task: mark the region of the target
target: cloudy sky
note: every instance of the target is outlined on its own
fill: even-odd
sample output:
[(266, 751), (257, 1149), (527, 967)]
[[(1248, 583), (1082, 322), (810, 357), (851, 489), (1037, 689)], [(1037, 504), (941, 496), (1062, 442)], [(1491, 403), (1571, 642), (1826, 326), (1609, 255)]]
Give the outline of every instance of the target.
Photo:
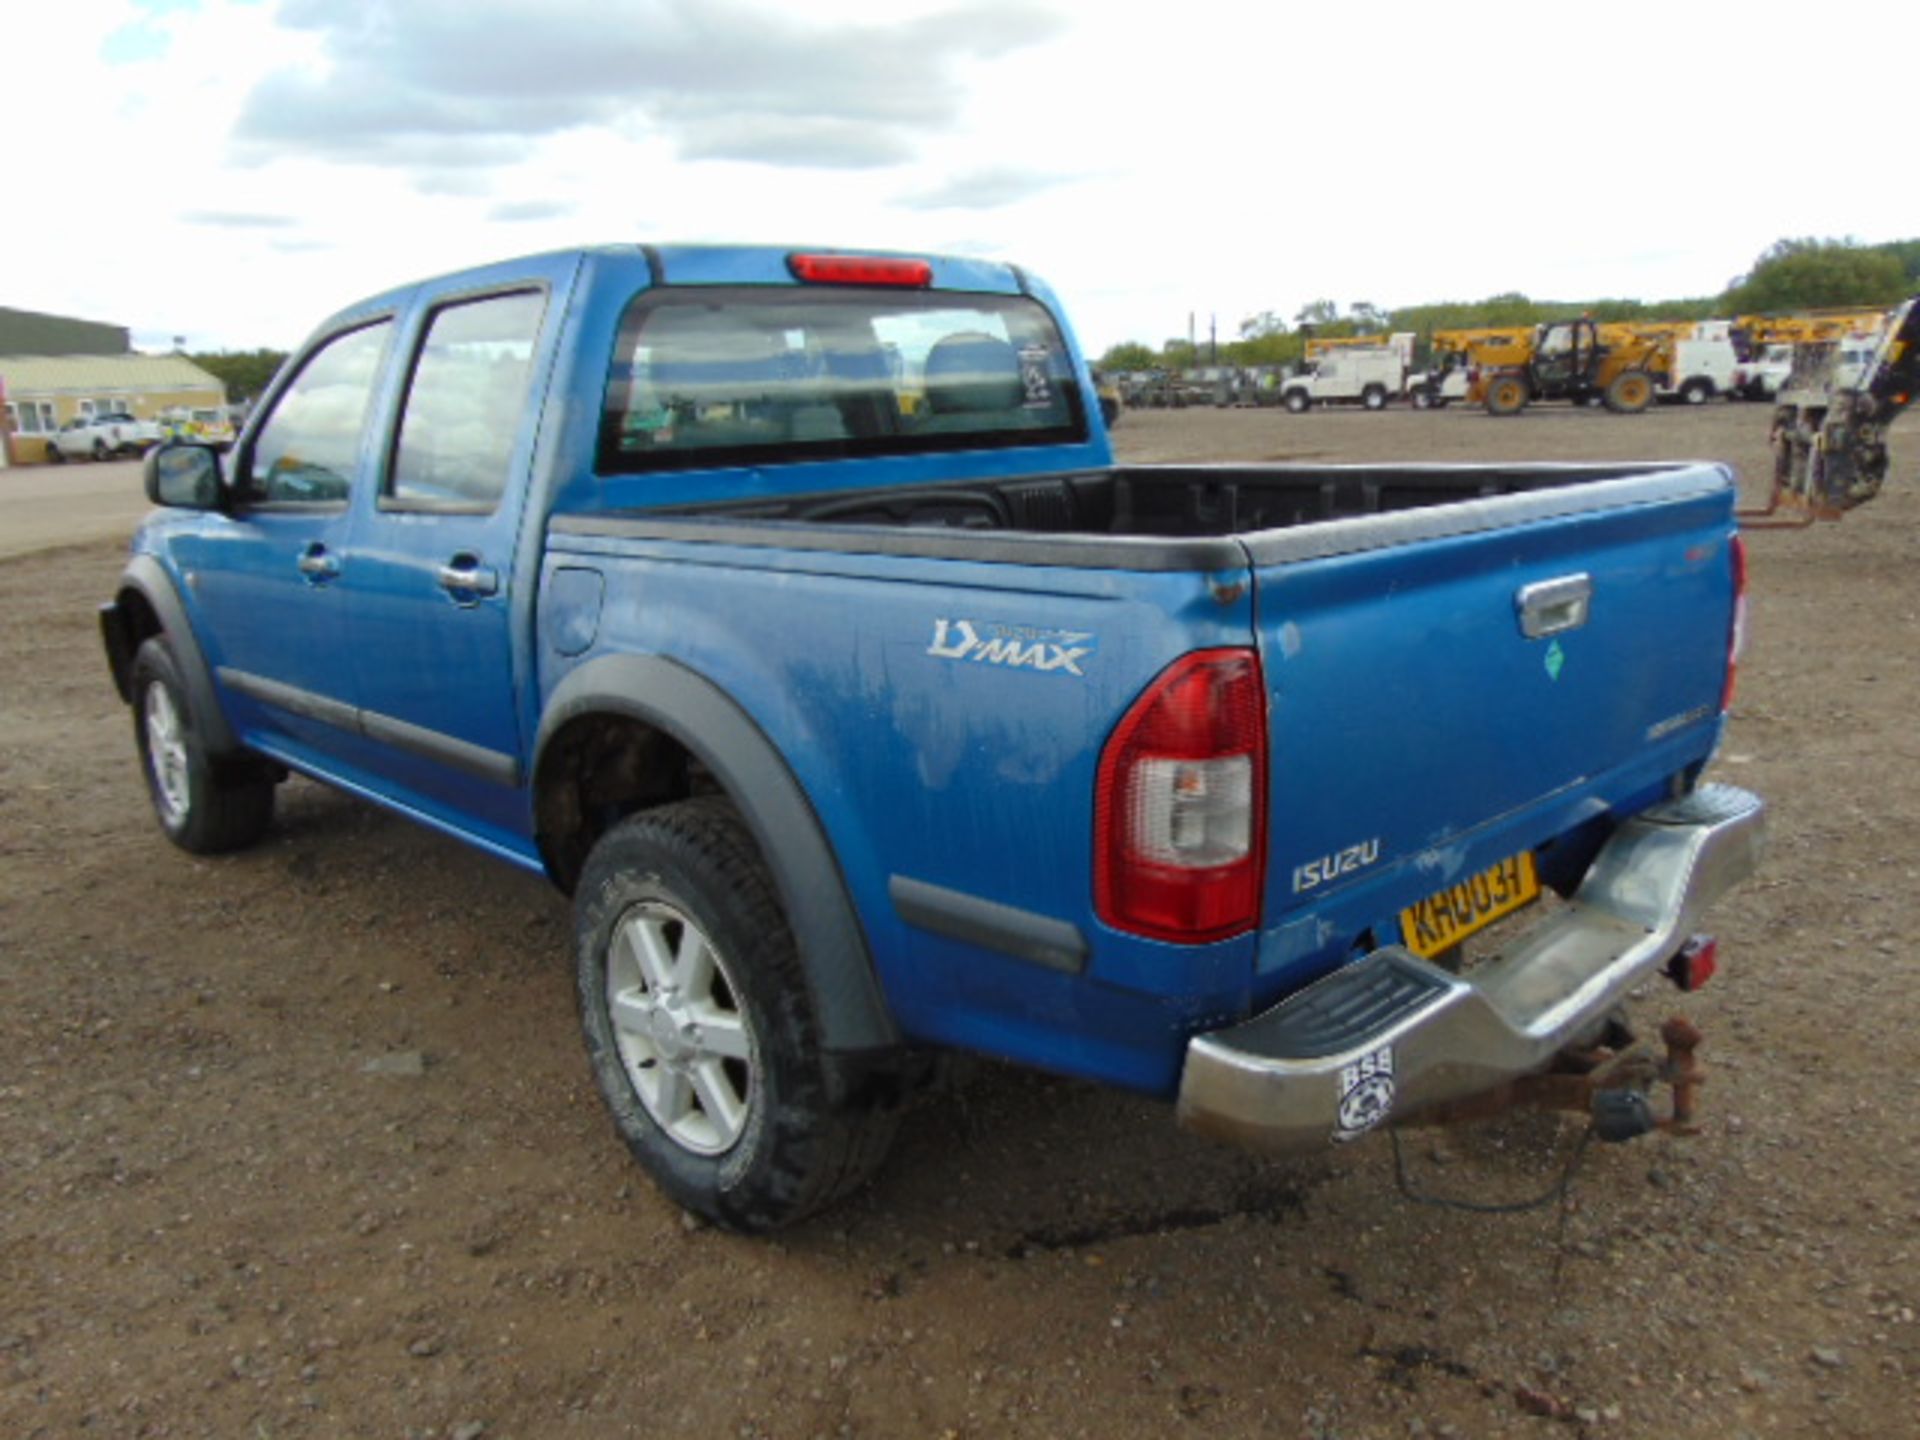
[(406, 279), (528, 251), (620, 240), (735, 240), (947, 251), (1019, 260), (1056, 286), (1090, 350), (1131, 338), (1155, 344), (1217, 316), (1222, 339), (1263, 309), (1289, 317), (1313, 298), (1391, 306), (1520, 290), (1541, 299), (1713, 294), (1780, 236), (1813, 234), (1877, 241), (1920, 235), (1904, 77), (1877, 57), (1913, 54), (1920, 4), (1854, 0), (1816, 30), (1785, 31), (1764, 5), (1683, 0), (1641, 7), (1205, 0), (807, 0), (58, 0), (6, 6), (0, 124), (12, 162), (0, 235), (0, 305), (130, 325), (141, 349), (290, 347), (329, 309)]

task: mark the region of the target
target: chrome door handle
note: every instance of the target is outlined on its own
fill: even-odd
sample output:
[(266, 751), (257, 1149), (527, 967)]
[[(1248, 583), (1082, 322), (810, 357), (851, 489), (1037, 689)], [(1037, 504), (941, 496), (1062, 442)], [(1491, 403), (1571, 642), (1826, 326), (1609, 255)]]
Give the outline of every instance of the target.
[(468, 561), (462, 564), (464, 557), (457, 557), (455, 561), (440, 567), (438, 577), (441, 587), (458, 598), (489, 596), (496, 594), (499, 588), (499, 578), (496, 569)]
[(1527, 638), (1544, 638), (1582, 627), (1588, 621), (1593, 586), (1591, 575), (1582, 572), (1524, 586), (1515, 593), (1515, 604), (1521, 630)]
[(311, 581), (322, 582), (335, 578), (340, 572), (340, 560), (318, 543), (303, 551), (297, 561), (298, 570)]

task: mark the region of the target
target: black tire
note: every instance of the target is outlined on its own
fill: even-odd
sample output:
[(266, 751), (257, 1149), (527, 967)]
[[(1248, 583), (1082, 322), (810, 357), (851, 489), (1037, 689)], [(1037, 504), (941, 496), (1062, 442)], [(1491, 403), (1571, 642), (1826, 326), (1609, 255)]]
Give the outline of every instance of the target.
[(1424, 387), (1417, 387), (1409, 394), (1409, 401), (1412, 407), (1417, 410), (1426, 410), (1430, 408), (1434, 408), (1435, 398), (1430, 390)]
[(1293, 389), (1285, 392), (1283, 399), (1284, 407), (1291, 413), (1298, 414), (1303, 413), (1309, 409), (1312, 402), (1305, 390)]
[(103, 440), (97, 439), (93, 443), (91, 454), (94, 462), (103, 462), (111, 458), (112, 452)]
[(1370, 385), (1363, 391), (1362, 402), (1364, 408), (1370, 411), (1378, 411), (1384, 409), (1387, 403), (1387, 394), (1382, 386)]
[(1503, 375), (1495, 377), (1487, 383), (1484, 402), (1485, 408), (1489, 415), (1504, 417), (1520, 413), (1527, 405), (1529, 397), (1527, 383), (1517, 376)]
[(1682, 402), (1691, 406), (1702, 405), (1714, 397), (1715, 389), (1712, 381), (1704, 377), (1693, 377), (1684, 383), (1678, 393), (1678, 397)]
[(1608, 384), (1604, 393), (1603, 402), (1610, 411), (1619, 414), (1638, 414), (1644, 412), (1652, 402), (1655, 391), (1652, 377), (1644, 371), (1626, 370), (1615, 376)]
[[(790, 1224), (854, 1192), (879, 1166), (897, 1129), (898, 1111), (891, 1088), (863, 1081), (845, 1060), (826, 1051), (797, 945), (753, 838), (730, 803), (706, 796), (639, 813), (612, 828), (594, 845), (575, 896), (576, 979), (582, 1027), (590, 1064), (616, 1129), (642, 1167), (674, 1202), (730, 1231), (761, 1234)], [(615, 1025), (615, 991), (627, 1023)]]
[(131, 675), (131, 699), (137, 750), (155, 815), (168, 839), (195, 855), (233, 851), (255, 843), (272, 823), (275, 781), (267, 767), (251, 759), (214, 759), (204, 749), (199, 716), (194, 715), (175, 661), (163, 637), (146, 640), (137, 653)]
[(60, 465), (65, 464), (67, 458), (55, 441), (50, 438), (46, 442), (46, 459), (49, 464)]

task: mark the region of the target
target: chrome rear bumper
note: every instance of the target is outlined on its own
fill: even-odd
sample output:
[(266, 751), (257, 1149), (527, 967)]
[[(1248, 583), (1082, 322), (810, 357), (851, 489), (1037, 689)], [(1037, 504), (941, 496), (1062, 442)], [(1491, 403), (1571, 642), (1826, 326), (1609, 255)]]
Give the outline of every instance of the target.
[(1265, 1150), (1290, 1151), (1355, 1137), (1378, 1124), (1438, 1102), (1470, 1096), (1546, 1066), (1557, 1053), (1603, 1021), (1630, 988), (1680, 950), (1710, 903), (1756, 870), (1764, 845), (1764, 804), (1746, 791), (1716, 784), (1643, 813), (1620, 827), (1601, 850), (1574, 898), (1517, 941), (1507, 954), (1463, 978), (1395, 946), (1375, 951), (1255, 1017), (1189, 1042), (1178, 1102), (1179, 1120), (1196, 1131)]

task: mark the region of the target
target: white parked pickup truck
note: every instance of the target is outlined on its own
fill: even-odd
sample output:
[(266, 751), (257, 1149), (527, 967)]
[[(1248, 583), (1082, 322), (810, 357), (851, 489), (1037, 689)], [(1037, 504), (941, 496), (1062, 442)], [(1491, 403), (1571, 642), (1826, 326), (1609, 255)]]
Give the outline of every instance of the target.
[(107, 412), (73, 419), (47, 439), (47, 459), (54, 464), (79, 457), (103, 460), (124, 455), (139, 456), (165, 438), (157, 422), (139, 420), (125, 412)]

